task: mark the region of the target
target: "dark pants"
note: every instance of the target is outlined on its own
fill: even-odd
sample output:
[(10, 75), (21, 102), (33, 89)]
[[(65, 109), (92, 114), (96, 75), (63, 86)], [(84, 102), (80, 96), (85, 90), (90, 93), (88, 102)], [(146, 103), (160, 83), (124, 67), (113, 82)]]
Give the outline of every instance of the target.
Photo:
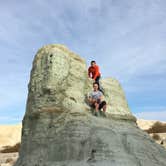
[(100, 85), (100, 80), (101, 76), (98, 76), (95, 80), (95, 81), (99, 86), (99, 92), (100, 90), (103, 94), (104, 96), (104, 93), (101, 86)]
[(99, 87), (100, 85), (99, 81), (101, 77), (99, 75), (97, 78), (96, 76), (95, 82), (99, 84)]
[(102, 101), (99, 105), (99, 110), (100, 110), (106, 105), (106, 101)]
[[(103, 102), (98, 103), (100, 102), (96, 102), (99, 104), (99, 110), (100, 110), (106, 105), (106, 101), (101, 101)], [(92, 104), (92, 108), (95, 108), (95, 104)]]

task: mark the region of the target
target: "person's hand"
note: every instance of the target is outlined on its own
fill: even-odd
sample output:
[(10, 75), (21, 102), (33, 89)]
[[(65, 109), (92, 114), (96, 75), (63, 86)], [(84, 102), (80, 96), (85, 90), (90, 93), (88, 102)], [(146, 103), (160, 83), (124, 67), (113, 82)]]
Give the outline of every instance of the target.
[(92, 102), (95, 103), (97, 101), (94, 99), (92, 99)]
[(90, 97), (88, 99), (91, 104), (92, 102), (92, 104), (96, 102), (96, 100)]
[(88, 78), (91, 83), (92, 81), (94, 80), (90, 77)]
[(98, 105), (101, 101), (101, 99), (97, 99), (97, 100)]

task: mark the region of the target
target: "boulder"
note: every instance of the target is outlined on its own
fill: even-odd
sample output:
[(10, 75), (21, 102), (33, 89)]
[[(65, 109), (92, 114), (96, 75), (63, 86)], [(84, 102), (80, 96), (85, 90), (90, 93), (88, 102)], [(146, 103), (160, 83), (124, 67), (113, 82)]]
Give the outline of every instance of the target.
[(105, 99), (108, 105), (107, 114), (106, 118), (92, 116), (91, 109), (86, 102), (86, 96), (92, 89), (92, 80), (87, 77), (87, 68), (85, 60), (62, 45), (56, 45), (54, 44), (45, 46), (38, 51), (33, 62), (28, 90), (29, 90), (25, 115), (23, 121), (21, 147), (18, 160), (14, 166), (100, 166), (108, 166), (112, 165), (117, 166), (159, 166), (166, 166), (166, 150), (160, 145), (155, 143), (148, 134), (138, 128), (136, 124), (136, 118), (134, 117), (129, 109), (124, 93), (118, 81), (112, 78), (104, 79), (101, 82), (102, 86), (104, 89)]

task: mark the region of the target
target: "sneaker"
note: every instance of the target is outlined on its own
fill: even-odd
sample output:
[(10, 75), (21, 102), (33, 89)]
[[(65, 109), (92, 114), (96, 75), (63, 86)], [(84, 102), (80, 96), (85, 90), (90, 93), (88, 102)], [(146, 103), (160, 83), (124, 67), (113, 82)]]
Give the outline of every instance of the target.
[(102, 111), (102, 116), (105, 117), (106, 117), (106, 113)]
[(95, 112), (94, 115), (97, 117), (99, 117), (99, 112)]

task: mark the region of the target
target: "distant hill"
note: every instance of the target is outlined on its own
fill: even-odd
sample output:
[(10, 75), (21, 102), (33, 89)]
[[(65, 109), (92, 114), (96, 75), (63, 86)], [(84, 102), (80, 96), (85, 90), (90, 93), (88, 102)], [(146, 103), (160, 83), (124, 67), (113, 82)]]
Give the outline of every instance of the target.
[(157, 121), (153, 120), (154, 121), (150, 120), (146, 120), (141, 119), (137, 120), (137, 124), (140, 128), (148, 133), (157, 143), (163, 145), (166, 149), (166, 122)]
[(21, 124), (17, 124), (19, 125), (0, 125), (0, 149), (1, 149), (5, 146), (14, 146), (16, 143), (20, 142), (21, 138), (21, 128), (22, 128)]

